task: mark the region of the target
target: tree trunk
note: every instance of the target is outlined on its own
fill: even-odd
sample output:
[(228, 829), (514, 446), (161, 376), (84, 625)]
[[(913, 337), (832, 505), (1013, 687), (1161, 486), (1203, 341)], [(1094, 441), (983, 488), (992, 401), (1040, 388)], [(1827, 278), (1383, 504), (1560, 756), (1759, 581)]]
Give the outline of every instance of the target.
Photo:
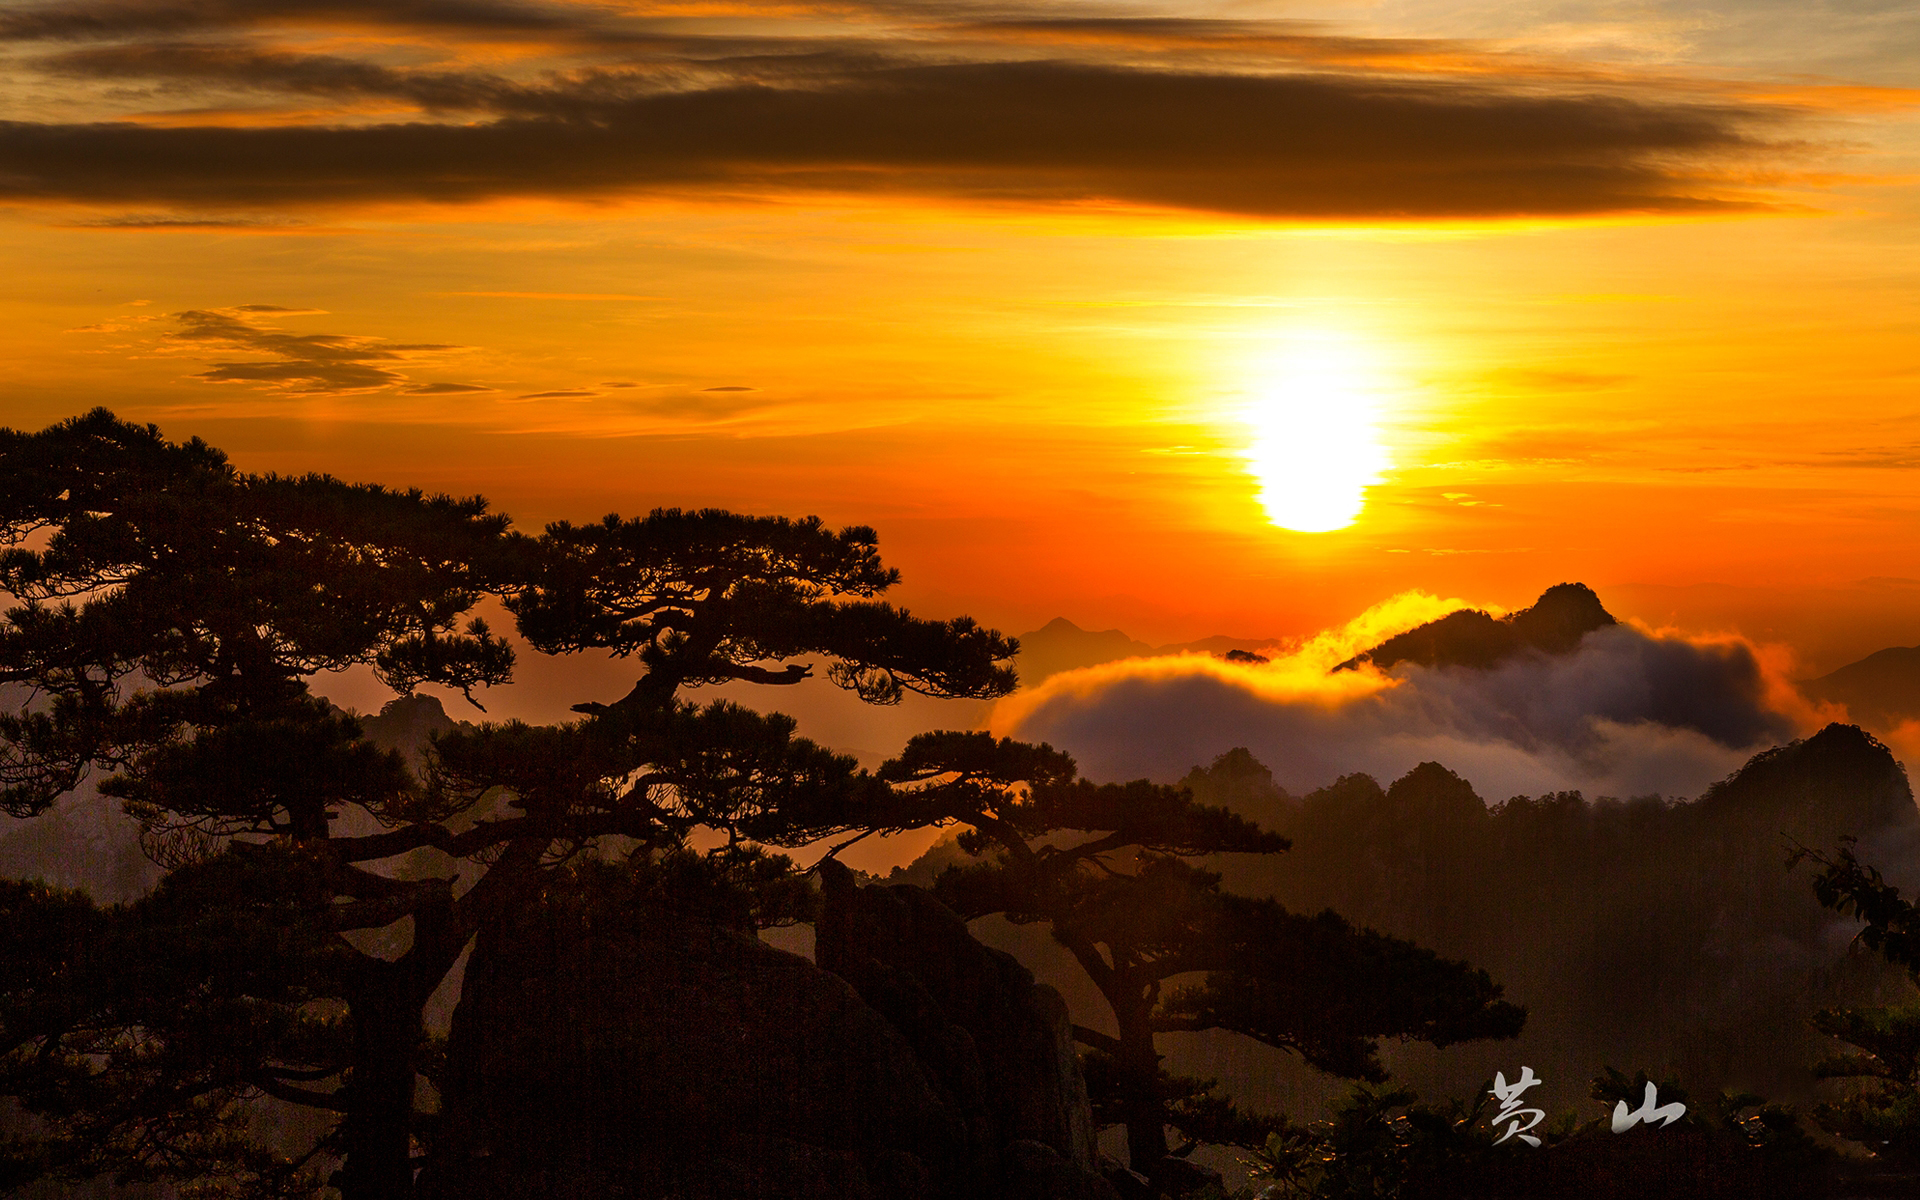
[(413, 1190), (413, 1167), (410, 1136), (416, 1079), (415, 1056), (423, 1036), (419, 1007), (394, 980), (387, 979), (372, 983), (350, 1003), (355, 1043), (351, 1080), (346, 1089), (348, 1112), (342, 1128), (345, 1162), (332, 1181), (346, 1200), (409, 1200)]
[(1133, 1170), (1154, 1178), (1159, 1162), (1167, 1157), (1169, 1147), (1166, 1139), (1164, 1103), (1158, 1088), (1158, 1060), (1150, 1023), (1151, 1001), (1115, 1005), (1120, 1047), (1116, 1064), (1123, 1093), (1123, 1108), (1128, 1140), (1129, 1164)]

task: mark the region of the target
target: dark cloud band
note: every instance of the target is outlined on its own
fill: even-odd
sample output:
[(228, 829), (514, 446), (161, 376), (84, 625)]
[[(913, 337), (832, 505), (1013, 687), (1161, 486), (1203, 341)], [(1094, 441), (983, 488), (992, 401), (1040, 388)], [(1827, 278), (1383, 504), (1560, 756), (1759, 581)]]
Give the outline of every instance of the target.
[(175, 34), (257, 26), (264, 23), (341, 22), (392, 27), (433, 28), (531, 33), (579, 27), (595, 10), (575, 5), (558, 6), (491, 2), (487, 0), (276, 0), (270, 6), (251, 0), (57, 0), (53, 3), (15, 6), (0, 15), (0, 39), (94, 40), (145, 34)]
[[(1758, 203), (1724, 182), (1726, 169), (1776, 149), (1754, 128), (1779, 114), (1697, 103), (1666, 104), (1611, 95), (1567, 95), (1343, 75), (1206, 75), (1049, 62), (884, 67), (791, 86), (738, 85), (621, 96), (549, 89), (533, 101), (497, 87), (483, 100), (510, 113), (489, 123), (260, 128), (0, 123), (0, 198), (262, 209), (405, 198), (458, 202), (505, 196), (576, 196), (672, 189), (890, 191), (1041, 202), (1101, 200), (1267, 216), (1486, 216), (1733, 210)], [(573, 106), (566, 116), (513, 112), (559, 103)]]

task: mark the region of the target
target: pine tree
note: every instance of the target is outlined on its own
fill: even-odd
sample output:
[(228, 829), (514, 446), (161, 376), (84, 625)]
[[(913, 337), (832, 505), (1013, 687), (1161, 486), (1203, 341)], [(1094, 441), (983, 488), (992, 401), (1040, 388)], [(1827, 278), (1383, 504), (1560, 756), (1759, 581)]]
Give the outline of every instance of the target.
[[(1857, 1081), (1856, 1085), (1839, 1103), (1817, 1105), (1813, 1117), (1827, 1132), (1864, 1144), (1873, 1154), (1908, 1168), (1920, 1163), (1920, 1004), (1911, 999), (1903, 1004), (1872, 1008), (1820, 1010), (1812, 1019), (1817, 1030), (1857, 1049), (1822, 1060), (1813, 1067), (1816, 1077)], [(1858, 939), (1920, 986), (1920, 907), (1908, 900), (1873, 867), (1859, 862), (1847, 837), (1832, 856), (1797, 846), (1788, 859), (1789, 868), (1809, 859), (1818, 866), (1813, 882), (1815, 894), (1823, 906), (1865, 922)]]
[[(882, 704), (906, 692), (988, 698), (1011, 689), (1013, 642), (966, 620), (924, 621), (875, 599), (899, 578), (880, 561), (871, 529), (677, 509), (521, 538), (479, 500), (239, 472), (204, 442), (173, 443), (100, 410), (33, 435), (0, 430), (0, 585), (17, 600), (0, 629), (0, 676), (10, 708), (0, 716), (0, 804), (19, 817), (42, 812), (91, 773), (141, 821), (149, 852), (171, 872), (153, 897), (104, 913), (73, 897), (33, 891), (14, 897), (24, 919), (0, 933), (11, 961), (109, 962), (125, 969), (11, 970), (0, 1003), (0, 1080), (50, 1131), (11, 1150), (15, 1174), (117, 1172), (129, 1178), (214, 1178), (255, 1194), (298, 1193), (327, 1156), (344, 1159), (331, 1181), (351, 1200), (396, 1200), (411, 1193), (418, 1134), (417, 1077), (435, 1066), (421, 1012), (479, 930), (534, 897), (549, 873), (612, 842), (660, 859), (702, 827), (724, 834), (722, 855), (750, 875), (785, 865), (763, 851), (866, 825), (888, 792), (850, 760), (797, 737), (792, 719), (724, 703), (694, 706), (681, 689), (728, 680), (796, 684), (823, 658), (831, 681)], [(508, 678), (510, 647), (469, 614), (485, 595), (502, 595), (535, 648), (558, 654), (596, 647), (639, 658), (640, 677), (629, 696), (562, 725), (488, 724), (439, 738), (418, 777), (311, 692), (316, 673), (364, 665), (400, 693), (429, 682), (467, 691)], [(304, 1152), (278, 1156), (249, 1137), (247, 1103), (262, 1095), (340, 1117)]]

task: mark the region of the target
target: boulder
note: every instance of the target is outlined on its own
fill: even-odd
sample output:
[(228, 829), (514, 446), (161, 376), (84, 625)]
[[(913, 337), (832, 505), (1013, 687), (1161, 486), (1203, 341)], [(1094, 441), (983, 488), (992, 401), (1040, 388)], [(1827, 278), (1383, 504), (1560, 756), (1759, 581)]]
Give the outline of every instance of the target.
[(1103, 1153), (1097, 1158), (1097, 1171), (1114, 1189), (1121, 1200), (1154, 1200), (1157, 1194), (1148, 1179), (1143, 1175), (1134, 1171), (1124, 1163)]
[(1227, 1194), (1224, 1178), (1220, 1172), (1183, 1158), (1169, 1156), (1155, 1165), (1152, 1182), (1158, 1190), (1174, 1197), (1209, 1191), (1222, 1196)]
[(1003, 1200), (1120, 1200), (1120, 1195), (1109, 1181), (1092, 1170), (1069, 1161), (1051, 1147), (1035, 1141), (1022, 1139), (1008, 1143), (1001, 1153)]
[(597, 911), (589, 896), (553, 898), (477, 944), (453, 1019), (434, 1162), (421, 1181), (426, 1196), (526, 1200), (618, 1196), (729, 1200), (765, 1197), (910, 1198), (955, 1195), (968, 1137), (904, 1037), (839, 977), (750, 937), (661, 911)]
[(891, 1020), (915, 1049), (949, 1102), (963, 1112), (976, 1154), (1024, 1140), (1043, 1144), (1087, 1175), (1094, 1175), (1096, 1154), (1091, 1114), (1064, 1001), (1053, 988), (1039, 984), (1020, 962), (975, 940), (962, 920), (924, 889), (908, 885), (858, 887), (848, 869), (829, 859), (821, 864), (823, 906), (816, 937), (816, 962), (847, 980), (865, 1001)]

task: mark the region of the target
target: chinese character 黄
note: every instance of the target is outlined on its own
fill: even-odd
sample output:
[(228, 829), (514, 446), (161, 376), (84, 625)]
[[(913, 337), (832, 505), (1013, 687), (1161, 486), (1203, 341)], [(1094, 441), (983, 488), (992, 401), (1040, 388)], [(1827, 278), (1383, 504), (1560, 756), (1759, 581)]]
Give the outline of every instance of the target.
[(1523, 1066), (1521, 1075), (1510, 1085), (1502, 1073), (1497, 1072), (1491, 1092), (1501, 1103), (1500, 1111), (1491, 1119), (1493, 1124), (1507, 1123), (1506, 1132), (1494, 1142), (1495, 1146), (1515, 1137), (1536, 1148), (1541, 1144), (1540, 1139), (1525, 1132), (1541, 1123), (1545, 1116), (1544, 1110), (1536, 1108), (1522, 1108), (1522, 1093), (1541, 1082), (1533, 1073), (1530, 1067)]

